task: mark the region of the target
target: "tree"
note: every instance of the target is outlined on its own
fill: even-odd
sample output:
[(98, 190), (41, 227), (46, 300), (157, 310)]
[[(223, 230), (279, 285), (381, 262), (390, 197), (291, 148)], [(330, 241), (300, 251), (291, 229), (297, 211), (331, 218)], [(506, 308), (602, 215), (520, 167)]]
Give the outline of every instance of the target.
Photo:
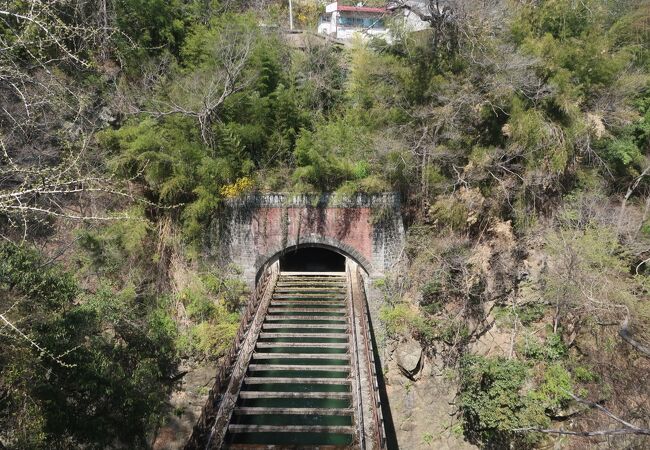
[(180, 77), (169, 81), (166, 97), (153, 102), (154, 110), (149, 112), (157, 117), (177, 114), (192, 118), (198, 122), (204, 144), (212, 147), (215, 143), (211, 127), (220, 120), (221, 110), (226, 100), (234, 94), (243, 90), (253, 82), (255, 74), (246, 69), (258, 38), (256, 30), (248, 17), (234, 16), (226, 16), (207, 27), (198, 27), (189, 39), (183, 51), (184, 60), (187, 68), (181, 72)]
[(6, 243), (0, 243), (0, 443), (12, 449), (69, 448), (105, 448), (112, 445), (140, 448), (146, 447), (147, 433), (157, 421), (175, 376), (175, 326), (164, 307), (164, 301), (141, 287), (126, 286), (122, 289), (112, 288), (105, 279), (95, 292), (83, 291), (72, 273), (42, 257), (35, 250)]
[(24, 240), (48, 220), (54, 218), (106, 220), (112, 217), (97, 210), (90, 200), (80, 201), (87, 194), (112, 194), (133, 199), (123, 188), (102, 173), (101, 166), (90, 155), (88, 149), (92, 146), (98, 111), (92, 104), (93, 92), (76, 81), (79, 75), (91, 71), (93, 52), (113, 31), (109, 28), (85, 22), (80, 2), (69, 0), (46, 2), (38, 0), (32, 2), (5, 2), (5, 8), (0, 10), (0, 46), (4, 47), (0, 55), (0, 212), (2, 236), (9, 239), (15, 237)]

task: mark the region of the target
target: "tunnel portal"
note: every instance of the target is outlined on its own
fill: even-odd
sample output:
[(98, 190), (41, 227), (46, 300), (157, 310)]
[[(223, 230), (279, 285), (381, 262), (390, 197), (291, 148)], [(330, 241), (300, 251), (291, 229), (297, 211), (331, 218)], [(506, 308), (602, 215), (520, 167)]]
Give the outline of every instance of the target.
[(329, 193), (319, 194), (257, 193), (226, 201), (224, 211), (214, 223), (214, 256), (226, 263), (232, 263), (242, 269), (244, 278), (250, 286), (254, 286), (265, 266), (283, 256), (305, 247), (317, 247), (332, 250), (359, 264), (368, 276), (374, 279), (383, 277), (386, 269), (394, 265), (402, 253), (405, 235), (402, 220), (399, 194), (393, 193), (370, 195), (341, 196)]
[(297, 272), (345, 272), (346, 257), (337, 252), (325, 248), (313, 247), (301, 247), (287, 252), (280, 257), (280, 271)]

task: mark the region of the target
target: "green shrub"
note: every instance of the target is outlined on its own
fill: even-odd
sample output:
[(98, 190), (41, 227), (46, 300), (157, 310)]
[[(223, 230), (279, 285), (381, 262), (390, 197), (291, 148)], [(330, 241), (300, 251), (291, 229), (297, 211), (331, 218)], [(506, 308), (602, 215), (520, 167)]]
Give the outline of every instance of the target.
[(218, 308), (216, 302), (211, 298), (199, 291), (191, 289), (186, 289), (180, 293), (180, 297), (185, 306), (187, 312), (190, 318), (199, 322), (211, 319), (218, 313)]
[(541, 384), (535, 389), (528, 392), (527, 398), (531, 403), (542, 407), (544, 411), (551, 412), (556, 414), (572, 400), (570, 394), (573, 390), (573, 385), (570, 373), (561, 365), (556, 363), (547, 367), (544, 372)]
[[(0, 373), (2, 385), (9, 387), (9, 395), (0, 411), (0, 426), (4, 429), (13, 429), (19, 441), (14, 448), (68, 448), (72, 442), (74, 447), (106, 448), (118, 441), (131, 448), (145, 447), (146, 436), (162, 412), (169, 392), (169, 380), (176, 368), (176, 326), (169, 313), (169, 299), (153, 295), (145, 289), (127, 282), (124, 288), (117, 289), (104, 279), (92, 292), (83, 292), (72, 273), (53, 263), (44, 261), (36, 251), (0, 243), (0, 308), (9, 319), (17, 323), (21, 330), (46, 350), (40, 351), (18, 335), (0, 347)], [(14, 400), (29, 398), (28, 402)], [(27, 433), (30, 439), (20, 437)]]
[(643, 161), (643, 156), (639, 148), (631, 137), (624, 136), (621, 138), (609, 140), (605, 146), (603, 154), (606, 161), (620, 174), (625, 174), (626, 169), (631, 166), (640, 166)]
[(389, 336), (396, 337), (406, 335), (410, 330), (411, 325), (418, 315), (407, 303), (401, 303), (391, 307), (389, 306), (383, 307), (380, 311), (380, 319), (384, 325)]
[(586, 367), (582, 366), (578, 366), (573, 368), (572, 372), (575, 380), (580, 382), (587, 383), (597, 381), (599, 378), (598, 374), (594, 373), (593, 371)]
[(188, 317), (191, 321), (188, 332), (177, 335), (177, 344), (179, 352), (187, 356), (199, 356), (214, 359), (218, 358), (231, 346), (239, 325), (239, 313), (241, 306), (246, 300), (247, 286), (237, 276), (232, 267), (223, 268), (218, 275), (213, 271), (190, 278), (188, 286), (179, 293), (178, 297), (184, 305)]
[(560, 333), (550, 333), (543, 342), (534, 335), (527, 334), (517, 343), (517, 351), (526, 358), (536, 361), (554, 361), (562, 359), (567, 355), (567, 349), (561, 337)]
[(441, 325), (439, 337), (441, 340), (449, 345), (455, 345), (466, 341), (469, 336), (470, 332), (468, 325), (463, 321), (450, 319), (444, 321)]
[(455, 230), (463, 230), (466, 228), (468, 221), (469, 210), (464, 204), (453, 197), (449, 196), (450, 197), (442, 197), (438, 198), (430, 210), (430, 215), (442, 225), (446, 225)]
[(549, 414), (558, 414), (562, 409), (567, 407), (572, 398), (570, 394), (574, 389), (570, 373), (559, 363), (538, 366), (542, 371), (537, 381), (532, 375), (534, 371), (521, 361), (499, 357), (486, 357), (475, 355), (466, 355), (461, 359), (460, 370), (460, 405), (463, 416), (465, 434), (472, 442), (481, 443), (490, 448), (526, 448), (540, 441), (544, 436), (534, 433), (517, 433), (518, 429), (532, 427), (548, 427), (550, 423)]
[[(0, 292), (5, 292), (11, 290), (19, 292), (26, 298), (32, 299), (34, 308), (44, 308), (50, 311), (57, 311), (68, 307), (80, 292), (77, 284), (72, 274), (64, 271), (57, 267), (40, 269), (40, 256), (35, 250), (17, 247), (4, 243), (0, 243)], [(3, 309), (3, 312), (11, 306), (11, 298), (6, 298), (7, 308)]]
[(463, 416), (465, 436), (473, 443), (482, 443), (491, 448), (507, 448), (511, 446), (522, 448), (537, 441), (538, 437), (531, 435), (518, 435), (512, 430), (530, 426), (544, 426), (550, 423), (541, 404), (533, 402), (524, 392), (524, 387), (529, 377), (529, 369), (521, 362), (511, 359), (467, 355), (461, 358), (460, 367), (460, 408)]
[(239, 327), (239, 316), (235, 313), (222, 318), (218, 323), (202, 322), (194, 326), (190, 330), (190, 339), (189, 343), (191, 350), (212, 358), (218, 358), (228, 350), (233, 343), (236, 334)]
[(516, 305), (514, 308), (510, 306), (496, 306), (493, 311), (494, 316), (498, 320), (500, 325), (509, 327), (513, 327), (516, 319), (522, 324), (527, 325), (536, 322), (543, 318), (544, 315), (547, 308), (543, 303), (532, 302), (521, 305)]
[(386, 332), (390, 337), (397, 338), (401, 336), (413, 336), (424, 345), (427, 346), (431, 344), (437, 336), (435, 322), (428, 320), (413, 309), (407, 303), (401, 303), (394, 306), (383, 307), (380, 311), (380, 319), (386, 328)]
[(545, 344), (546, 355), (549, 360), (557, 360), (563, 358), (567, 355), (568, 350), (566, 346), (563, 341), (561, 333), (552, 333), (547, 336)]
[(442, 308), (442, 301), (441, 299), (444, 294), (443, 287), (438, 279), (434, 279), (427, 282), (421, 289), (422, 299), (421, 306), (428, 314), (437, 314)]
[(302, 130), (297, 140), (294, 154), (297, 166), (294, 172), (294, 181), (306, 184), (314, 189), (324, 191), (335, 190), (347, 181), (362, 180), (369, 175), (370, 167), (365, 157), (372, 147), (370, 130), (356, 123), (351, 119), (342, 118), (338, 120), (325, 123), (317, 127), (314, 131)]
[(522, 338), (521, 338), (517, 344), (516, 348), (518, 355), (531, 360), (544, 360), (546, 356), (544, 350), (543, 346), (539, 339), (534, 336), (530, 335), (526, 335)]

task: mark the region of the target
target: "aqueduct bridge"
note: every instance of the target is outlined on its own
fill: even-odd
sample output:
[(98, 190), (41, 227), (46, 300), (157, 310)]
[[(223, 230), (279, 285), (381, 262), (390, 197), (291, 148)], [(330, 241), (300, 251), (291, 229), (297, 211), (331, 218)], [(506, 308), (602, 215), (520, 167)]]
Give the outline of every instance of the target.
[(351, 197), (267, 194), (231, 200), (213, 228), (215, 240), (213, 255), (226, 263), (233, 263), (242, 268), (244, 276), (253, 288), (231, 350), (220, 362), (213, 385), (201, 416), (187, 445), (187, 449), (387, 449), (385, 413), (379, 386), (381, 369), (376, 362), (372, 324), (377, 306), (369, 293), (372, 279), (383, 275), (398, 259), (403, 247), (404, 235), (398, 195), (392, 194)]

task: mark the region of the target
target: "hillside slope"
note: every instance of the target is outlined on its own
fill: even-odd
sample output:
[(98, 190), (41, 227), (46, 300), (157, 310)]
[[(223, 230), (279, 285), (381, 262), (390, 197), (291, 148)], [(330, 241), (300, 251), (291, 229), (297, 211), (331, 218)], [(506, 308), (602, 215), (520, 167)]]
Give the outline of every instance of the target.
[[(286, 41), (284, 3), (164, 0), (9, 1), (0, 7), (0, 428), (0, 448), (149, 448), (171, 429), (187, 429), (208, 389), (204, 376), (230, 346), (247, 293), (238, 267), (223, 267), (205, 254), (206, 231), (219, 220), (224, 200), (254, 191), (365, 193), (395, 191), (401, 195), (408, 237), (399, 265), (371, 288), (385, 299), (377, 327), (397, 434), (403, 448), (647, 447), (650, 424), (650, 262), (650, 2), (643, 0), (431, 1), (423, 11), (430, 28), (412, 33), (393, 22), (394, 40), (357, 41), (344, 48), (307, 37), (299, 49)], [(302, 27), (314, 26), (319, 11), (298, 4), (296, 21)], [(410, 1), (390, 8), (411, 8)]]

